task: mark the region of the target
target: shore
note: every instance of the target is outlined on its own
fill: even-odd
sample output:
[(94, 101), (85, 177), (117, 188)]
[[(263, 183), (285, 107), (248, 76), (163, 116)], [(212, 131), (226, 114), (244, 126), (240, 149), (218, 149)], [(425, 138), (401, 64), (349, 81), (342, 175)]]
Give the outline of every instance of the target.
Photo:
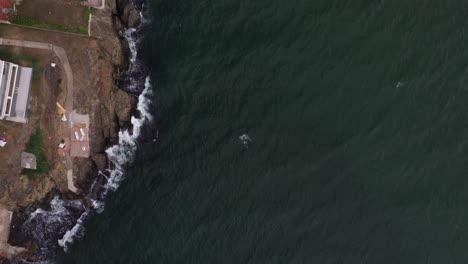
[[(72, 120), (71, 113), (76, 113), (89, 119), (89, 157), (71, 157), (57, 150), (57, 141), (70, 133), (69, 123), (61, 124), (59, 119), (55, 120), (45, 113), (55, 112), (55, 102), (42, 104), (47, 98), (40, 98), (41, 91), (37, 98), (32, 97), (32, 109), (42, 109), (41, 116), (36, 116), (39, 129), (47, 131), (48, 139), (45, 143), (46, 156), (51, 168), (47, 174), (31, 180), (21, 175), (22, 171), (15, 167), (8, 176), (0, 176), (0, 182), (3, 188), (0, 192), (0, 208), (11, 221), (11, 232), (7, 235), (8, 243), (3, 246), (0, 240), (0, 262), (6, 258), (18, 257), (33, 261), (37, 260), (41, 249), (33, 238), (24, 234), (23, 226), (31, 213), (38, 208), (47, 208), (55, 197), (67, 200), (79, 201), (80, 205), (76, 213), (81, 214), (92, 210), (92, 203), (101, 196), (105, 182), (112, 165), (109, 161), (106, 151), (109, 147), (118, 144), (119, 131), (131, 127), (131, 117), (136, 111), (138, 100), (137, 96), (126, 92), (118, 86), (120, 75), (131, 67), (129, 60), (131, 53), (128, 44), (119, 33), (128, 28), (138, 27), (141, 22), (138, 9), (130, 1), (106, 0), (104, 8), (95, 10), (90, 17), (88, 36), (9, 25), (1, 25), (2, 37), (20, 42), (25, 41), (45, 43), (61, 48), (69, 63), (69, 70), (60, 55), (33, 50), (28, 47), (15, 47), (14, 52), (36, 53), (45, 58), (43, 65), (45, 76), (47, 72), (47, 66), (51, 61), (58, 63), (59, 72), (55, 79), (41, 77), (41, 87), (56, 85), (63, 88), (63, 92), (57, 95), (57, 103), (61, 97), (65, 104), (68, 120)], [(1, 252), (10, 246), (20, 249), (14, 252)], [(33, 133), (34, 127), (30, 125), (29, 137)], [(2, 219), (3, 224), (10, 221)], [(8, 212), (13, 212), (12, 218)]]

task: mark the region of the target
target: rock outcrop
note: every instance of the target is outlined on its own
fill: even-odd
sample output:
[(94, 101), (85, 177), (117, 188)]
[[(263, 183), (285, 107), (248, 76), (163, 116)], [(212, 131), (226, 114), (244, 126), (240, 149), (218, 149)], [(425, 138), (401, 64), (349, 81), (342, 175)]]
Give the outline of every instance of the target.
[(99, 97), (96, 99), (100, 102), (94, 106), (94, 109), (90, 110), (91, 114), (91, 122), (90, 141), (92, 154), (90, 159), (94, 162), (96, 170), (103, 171), (108, 168), (108, 160), (105, 151), (109, 146), (118, 142), (118, 131), (129, 126), (131, 117), (136, 107), (137, 101), (137, 97), (127, 93), (116, 86), (118, 73), (128, 70), (129, 64), (128, 59), (130, 52), (125, 40), (117, 33), (129, 26), (138, 26), (140, 17), (139, 12), (133, 4), (129, 1), (121, 11), (116, 0), (106, 1), (106, 9), (95, 13), (91, 27), (92, 36), (98, 37), (98, 44), (101, 48), (106, 59), (98, 64), (102, 73), (99, 80), (96, 81)]
[(122, 21), (127, 27), (131, 27), (135, 28), (139, 26), (141, 23), (141, 17), (138, 10), (136, 8), (133, 4), (129, 3), (124, 8), (122, 16)]

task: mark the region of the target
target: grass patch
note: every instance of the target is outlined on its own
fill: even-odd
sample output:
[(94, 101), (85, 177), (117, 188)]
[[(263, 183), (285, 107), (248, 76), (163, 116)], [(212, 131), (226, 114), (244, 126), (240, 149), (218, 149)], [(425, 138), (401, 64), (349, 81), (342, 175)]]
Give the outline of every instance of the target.
[(17, 64), (21, 65), (25, 62), (26, 62), (30, 65), (22, 65), (24, 66), (28, 66), (33, 68), (33, 77), (32, 75), (33, 80), (38, 80), (41, 75), (42, 70), (43, 70), (38, 59), (34, 57), (29, 56), (22, 54), (17, 54), (12, 52), (10, 48), (6, 47), (0, 47), (0, 59)]
[(19, 16), (17, 15), (12, 18), (11, 22), (14, 24), (34, 27), (47, 29), (54, 30), (63, 31), (67, 32), (83, 34), (87, 35), (87, 27), (83, 26), (73, 27), (74, 26), (60, 25), (56, 25), (44, 23), (28, 17)]
[(86, 21), (87, 20), (88, 20), (90, 16), (91, 15), (95, 13), (96, 9), (89, 7), (85, 9), (83, 13), (83, 15)]
[(22, 174), (27, 176), (31, 180), (38, 176), (47, 174), (49, 172), (50, 168), (43, 149), (43, 141), (42, 132), (38, 127), (35, 132), (31, 137), (27, 145), (26, 152), (32, 153), (36, 156), (37, 166), (36, 170), (27, 169), (23, 169)]

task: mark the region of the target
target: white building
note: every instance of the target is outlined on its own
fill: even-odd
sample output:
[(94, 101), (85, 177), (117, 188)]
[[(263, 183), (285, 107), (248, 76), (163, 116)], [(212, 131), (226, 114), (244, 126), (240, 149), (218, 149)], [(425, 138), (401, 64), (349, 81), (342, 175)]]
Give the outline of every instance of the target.
[(16, 122), (27, 123), (27, 112), (32, 72), (32, 68), (23, 67), (12, 63), (0, 60), (0, 119), (4, 119)]

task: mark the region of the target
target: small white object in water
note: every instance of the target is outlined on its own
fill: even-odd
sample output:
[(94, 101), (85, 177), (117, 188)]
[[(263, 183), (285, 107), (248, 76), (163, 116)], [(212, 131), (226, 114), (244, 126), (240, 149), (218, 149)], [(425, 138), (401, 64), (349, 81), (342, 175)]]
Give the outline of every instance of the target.
[(404, 84), (404, 83), (399, 81), (396, 85), (396, 87), (397, 89), (402, 87)]
[(240, 136), (239, 135), (239, 140), (241, 141), (244, 146), (244, 147), (248, 148), (248, 144), (253, 140), (248, 136), (250, 135), (244, 134)]

